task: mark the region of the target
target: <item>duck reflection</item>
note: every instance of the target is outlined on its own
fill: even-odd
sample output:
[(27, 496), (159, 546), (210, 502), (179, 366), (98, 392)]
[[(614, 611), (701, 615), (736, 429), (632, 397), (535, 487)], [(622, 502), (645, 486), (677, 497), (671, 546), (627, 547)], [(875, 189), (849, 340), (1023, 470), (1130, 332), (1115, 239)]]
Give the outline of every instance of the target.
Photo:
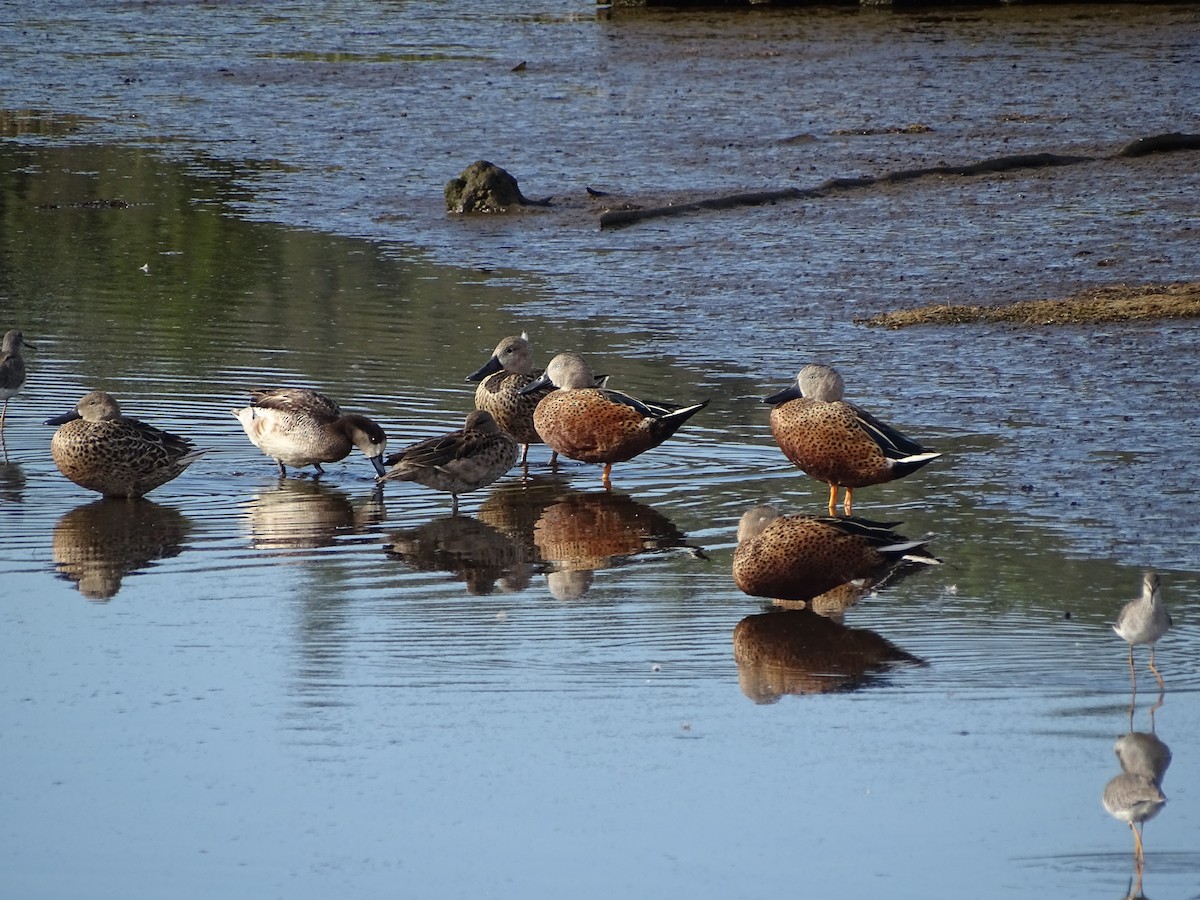
[(465, 583), (469, 594), (484, 595), (492, 593), (498, 588), (503, 591), (518, 591), (530, 585), (533, 569), (531, 559), (514, 540), (497, 528), (471, 517), (455, 515), (435, 519), (419, 527), (393, 532), (384, 548), (389, 556), (418, 571), (442, 571)]
[(547, 508), (557, 503), (569, 490), (567, 478), (557, 475), (528, 475), (518, 480), (505, 481), (494, 488), (477, 510), (476, 518), (506, 535), (520, 548), (523, 558), (532, 563), (540, 562), (539, 552), (534, 542), (535, 526)]
[(90, 600), (109, 600), (118, 593), (124, 576), (153, 563), (179, 554), (191, 530), (191, 522), (175, 509), (146, 500), (130, 501), (123, 498), (104, 498), (71, 510), (58, 521), (53, 531), (52, 549), (56, 570), (63, 577), (76, 583), (78, 590)]
[[(1134, 868), (1126, 898), (1139, 898), (1143, 896), (1142, 886), (1145, 867), (1145, 854), (1143, 840), (1143, 824), (1158, 815), (1168, 800), (1162, 790), (1162, 781), (1172, 760), (1171, 749), (1153, 732), (1132, 731), (1132, 705), (1130, 731), (1117, 738), (1113, 748), (1122, 770), (1120, 774), (1109, 780), (1102, 793), (1102, 803), (1109, 814), (1130, 827), (1134, 842)], [(1164, 691), (1149, 711), (1152, 730), (1154, 726), (1154, 714), (1163, 705)]]
[(332, 546), (343, 534), (359, 532), (384, 520), (386, 513), (381, 491), (377, 489), (368, 500), (357, 503), (352, 502), (346, 493), (319, 480), (281, 478), (273, 488), (259, 493), (246, 504), (246, 517), (252, 545), (257, 550), (283, 552)]
[(926, 666), (924, 661), (898, 647), (877, 633), (867, 629), (849, 627), (807, 609), (789, 610), (777, 609), (769, 612), (748, 616), (739, 622), (733, 633), (734, 655), (739, 671), (739, 683), (744, 694), (757, 703), (773, 703), (785, 694), (813, 694), (864, 687), (896, 665), (905, 664)]
[(561, 600), (579, 599), (590, 587), (596, 570), (616, 566), (629, 557), (685, 547), (701, 557), (702, 551), (688, 544), (686, 534), (663, 514), (623, 493), (609, 491), (588, 493), (567, 489), (561, 492), (555, 502), (545, 506), (533, 527), (533, 541), (538, 555), (548, 569), (548, 585), (553, 596)]

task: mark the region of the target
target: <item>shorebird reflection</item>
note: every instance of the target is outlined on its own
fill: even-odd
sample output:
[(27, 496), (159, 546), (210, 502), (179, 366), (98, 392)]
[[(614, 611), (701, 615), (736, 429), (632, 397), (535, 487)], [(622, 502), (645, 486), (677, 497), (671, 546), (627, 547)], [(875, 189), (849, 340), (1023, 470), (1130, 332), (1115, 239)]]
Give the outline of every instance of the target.
[[(1107, 782), (1102, 795), (1102, 803), (1110, 815), (1129, 826), (1134, 838), (1134, 869), (1127, 897), (1138, 898), (1142, 896), (1142, 885), (1145, 867), (1145, 853), (1143, 839), (1143, 824), (1158, 815), (1168, 800), (1162, 790), (1162, 781), (1172, 760), (1171, 750), (1156, 733), (1133, 731), (1131, 719), (1131, 730), (1116, 739), (1113, 749), (1123, 772)], [(1154, 711), (1162, 705), (1162, 694), (1150, 711), (1152, 727)]]

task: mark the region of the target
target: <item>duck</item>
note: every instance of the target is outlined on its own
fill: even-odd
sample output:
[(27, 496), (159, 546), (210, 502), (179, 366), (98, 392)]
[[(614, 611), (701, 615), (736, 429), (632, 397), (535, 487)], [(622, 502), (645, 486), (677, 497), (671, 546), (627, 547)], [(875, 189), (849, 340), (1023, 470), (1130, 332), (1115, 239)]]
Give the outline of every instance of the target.
[(10, 330), (4, 335), (2, 345), (0, 345), (0, 399), (3, 399), (3, 407), (0, 411), (0, 434), (2, 434), (9, 400), (19, 392), (25, 383), (26, 372), (24, 360), (21, 351), (23, 347), (38, 349), (24, 340), (22, 332), (18, 330)]
[(924, 447), (855, 405), (844, 401), (844, 380), (835, 369), (827, 365), (809, 364), (800, 370), (793, 385), (764, 399), (764, 403), (771, 404), (770, 427), (777, 445), (790, 461), (809, 475), (830, 485), (828, 514), (835, 515), (839, 488), (845, 488), (844, 509), (846, 515), (852, 515), (852, 494), (854, 489), (887, 482), (907, 476), (940, 457), (941, 453), (926, 451)]
[(47, 425), (59, 425), (51, 441), (51, 454), (60, 472), (77, 485), (110, 497), (138, 498), (179, 476), (193, 462), (210, 451), (206, 449), (196, 450), (190, 440), (123, 415), (116, 400), (105, 391), (92, 391), (81, 399), (74, 410), (46, 421)]
[[(521, 394), (520, 390), (542, 376), (543, 370), (534, 368), (532, 349), (526, 332), (501, 339), (487, 363), (465, 378), (470, 382), (478, 382), (475, 394), (475, 407), (490, 413), (501, 428), (522, 444), (520, 464), (526, 464), (530, 444), (544, 443), (533, 425), (533, 414), (540, 400), (556, 388), (549, 384), (527, 394)], [(551, 464), (557, 459), (557, 453), (552, 451)]]
[(534, 412), (534, 427), (551, 450), (576, 461), (604, 464), (602, 480), (606, 488), (611, 488), (611, 470), (614, 463), (625, 462), (661, 444), (670, 437), (689, 419), (709, 404), (708, 400), (686, 406), (647, 403), (618, 391), (596, 386), (596, 378), (587, 362), (578, 353), (559, 353), (551, 360), (542, 376), (520, 390), (520, 394), (529, 394), (551, 384), (557, 389), (540, 400)]
[(1135, 645), (1150, 644), (1150, 654), (1149, 667), (1161, 686), (1165, 688), (1162, 677), (1155, 665), (1155, 647), (1158, 640), (1164, 636), (1173, 623), (1171, 617), (1162, 601), (1160, 590), (1160, 577), (1156, 572), (1147, 570), (1143, 574), (1142, 595), (1124, 604), (1113, 626), (1114, 631), (1129, 644), (1129, 666), (1135, 690), (1136, 684), (1133, 651)]
[(783, 515), (771, 504), (761, 504), (746, 510), (739, 522), (732, 572), (735, 583), (745, 594), (779, 600), (806, 601), (856, 579), (878, 578), (901, 563), (936, 564), (940, 562), (926, 550), (928, 540), (910, 540), (894, 532), (895, 522), (876, 522), (856, 517)]
[(505, 474), (515, 465), (519, 448), (516, 439), (501, 429), (492, 414), (485, 410), (475, 410), (467, 416), (462, 429), (418, 442), (387, 458), (387, 471), (376, 479), (378, 483), (394, 480), (412, 481), (437, 490), (452, 493), (452, 513), (457, 515), (459, 495), (477, 490), (493, 483)]
[(382, 461), (387, 441), (386, 434), (376, 422), (363, 415), (343, 413), (338, 404), (323, 394), (307, 388), (283, 387), (250, 390), (250, 405), (231, 410), (252, 443), (277, 463), (280, 477), (286, 477), (288, 465), (299, 468), (312, 465), (318, 476), (325, 473), (321, 463), (337, 462), (347, 457), (355, 447), (359, 448), (371, 463), (378, 476), (386, 471)]

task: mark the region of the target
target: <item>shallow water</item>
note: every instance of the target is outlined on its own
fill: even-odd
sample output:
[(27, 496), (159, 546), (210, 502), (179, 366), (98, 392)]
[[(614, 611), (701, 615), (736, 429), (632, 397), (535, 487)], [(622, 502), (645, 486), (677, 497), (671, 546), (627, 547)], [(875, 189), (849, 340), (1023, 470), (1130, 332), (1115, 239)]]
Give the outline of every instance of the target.
[[(1034, 889), (1078, 897), (1125, 891), (1133, 873), (1131, 835), (1100, 806), (1117, 734), (1153, 727), (1174, 752), (1163, 811), (1146, 829), (1148, 895), (1191, 897), (1198, 874), (1196, 637), (1200, 582), (1190, 436), (1196, 432), (1196, 328), (1190, 323), (1020, 330), (999, 326), (878, 332), (851, 320), (893, 305), (1054, 295), (1079, 284), (1196, 278), (1196, 153), (980, 180), (948, 180), (599, 233), (582, 185), (669, 196), (696, 185), (738, 190), (1029, 150), (1105, 153), (1140, 133), (1200, 130), (1181, 98), (1196, 94), (1195, 7), (1027, 9), (879, 16), (838, 11), (603, 16), (569, 3), (448, 13), (438, 4), (59, 5), (6, 11), (5, 141), (0, 146), (0, 301), (31, 342), (29, 386), (10, 404), (0, 478), (1, 855), (13, 896), (637, 895), (774, 896), (798, 883), (837, 896), (1002, 896)], [(931, 541), (943, 564), (888, 585), (847, 611), (831, 642), (867, 629), (925, 664), (820, 659), (812, 671), (737, 668), (733, 630), (765, 607), (735, 590), (729, 574), (737, 518), (756, 501), (819, 513), (826, 489), (793, 470), (773, 446), (760, 400), (815, 357), (840, 366), (853, 399), (946, 455), (910, 479), (860, 491), (855, 510)], [(279, 479), (228, 412), (255, 383), (309, 383), (382, 423), (395, 447), (457, 426), (472, 402), (465, 381), (502, 335), (527, 328), (542, 363), (557, 349), (582, 350), (622, 388), (653, 399), (713, 401), (668, 444), (616, 469), (610, 495), (592, 465), (548, 466), (546, 449), (451, 517), (448, 499), (408, 484), (376, 489), (358, 454), (320, 478)], [(141, 504), (105, 503), (64, 481), (48, 458), (48, 418), (100, 386), (128, 411), (215, 451)], [(1176, 625), (1158, 648), (1168, 688), (1158, 711), (1143, 651), (1133, 720), (1124, 646), (1107, 626), (1147, 565), (1160, 568)], [(553, 210), (510, 219), (446, 220), (440, 185), (480, 155), (512, 169), (530, 196), (561, 195)], [(835, 130), (916, 123), (932, 126), (925, 135), (838, 136)]]

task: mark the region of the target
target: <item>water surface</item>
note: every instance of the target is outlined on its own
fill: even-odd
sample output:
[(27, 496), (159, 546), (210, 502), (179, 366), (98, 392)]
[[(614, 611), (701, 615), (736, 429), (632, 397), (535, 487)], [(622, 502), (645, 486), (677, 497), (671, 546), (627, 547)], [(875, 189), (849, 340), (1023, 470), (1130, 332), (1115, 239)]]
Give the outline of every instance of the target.
[[(1154, 728), (1174, 752), (1164, 810), (1146, 829), (1148, 895), (1190, 897), (1198, 876), (1196, 626), (1200, 587), (1190, 436), (1196, 431), (1195, 328), (1188, 322), (1023, 331), (1001, 326), (877, 333), (851, 321), (891, 305), (1052, 295), (1077, 284), (1195, 278), (1195, 154), (977, 181), (950, 181), (598, 233), (582, 185), (670, 196), (698, 184), (738, 190), (1037, 148), (1099, 153), (1143, 132), (1200, 130), (1180, 98), (1196, 90), (1195, 7), (1017, 9), (915, 16), (820, 12), (600, 16), (574, 3), (447, 13), (439, 4), (56, 5), (6, 11), (5, 141), (0, 146), (0, 291), (4, 320), (31, 340), (29, 386), (10, 404), (0, 482), (3, 870), (13, 896), (540, 896), (775, 896), (799, 884), (841, 896), (1117, 895), (1132, 878), (1132, 836), (1100, 806), (1117, 734)], [(795, 672), (738, 671), (733, 629), (766, 610), (728, 577), (737, 517), (756, 501), (819, 513), (826, 489), (792, 469), (772, 444), (760, 400), (817, 357), (840, 366), (854, 400), (946, 455), (908, 480), (860, 491), (857, 511), (931, 540), (942, 565), (889, 585), (846, 612), (840, 625), (873, 633), (926, 663)], [(546, 449), (450, 517), (449, 499), (408, 484), (376, 489), (362, 457), (283, 482), (228, 413), (256, 383), (305, 383), (382, 422), (394, 447), (457, 426), (472, 403), (466, 382), (502, 335), (527, 328), (542, 362), (558, 349), (580, 349), (623, 388), (655, 400), (712, 401), (675, 439), (616, 471), (608, 494), (592, 465), (548, 466)], [(67, 483), (52, 466), (44, 421), (95, 387), (112, 391), (129, 413), (188, 435), (214, 452), (140, 504), (106, 503)], [(1157, 653), (1168, 684), (1162, 708), (1139, 650), (1139, 693), (1132, 699), (1124, 647), (1107, 626), (1147, 565), (1160, 568), (1176, 624)], [(440, 185), (477, 156), (509, 166), (532, 196), (559, 195), (551, 212), (501, 220), (447, 220)], [(916, 123), (930, 133), (839, 136), (835, 130)]]

